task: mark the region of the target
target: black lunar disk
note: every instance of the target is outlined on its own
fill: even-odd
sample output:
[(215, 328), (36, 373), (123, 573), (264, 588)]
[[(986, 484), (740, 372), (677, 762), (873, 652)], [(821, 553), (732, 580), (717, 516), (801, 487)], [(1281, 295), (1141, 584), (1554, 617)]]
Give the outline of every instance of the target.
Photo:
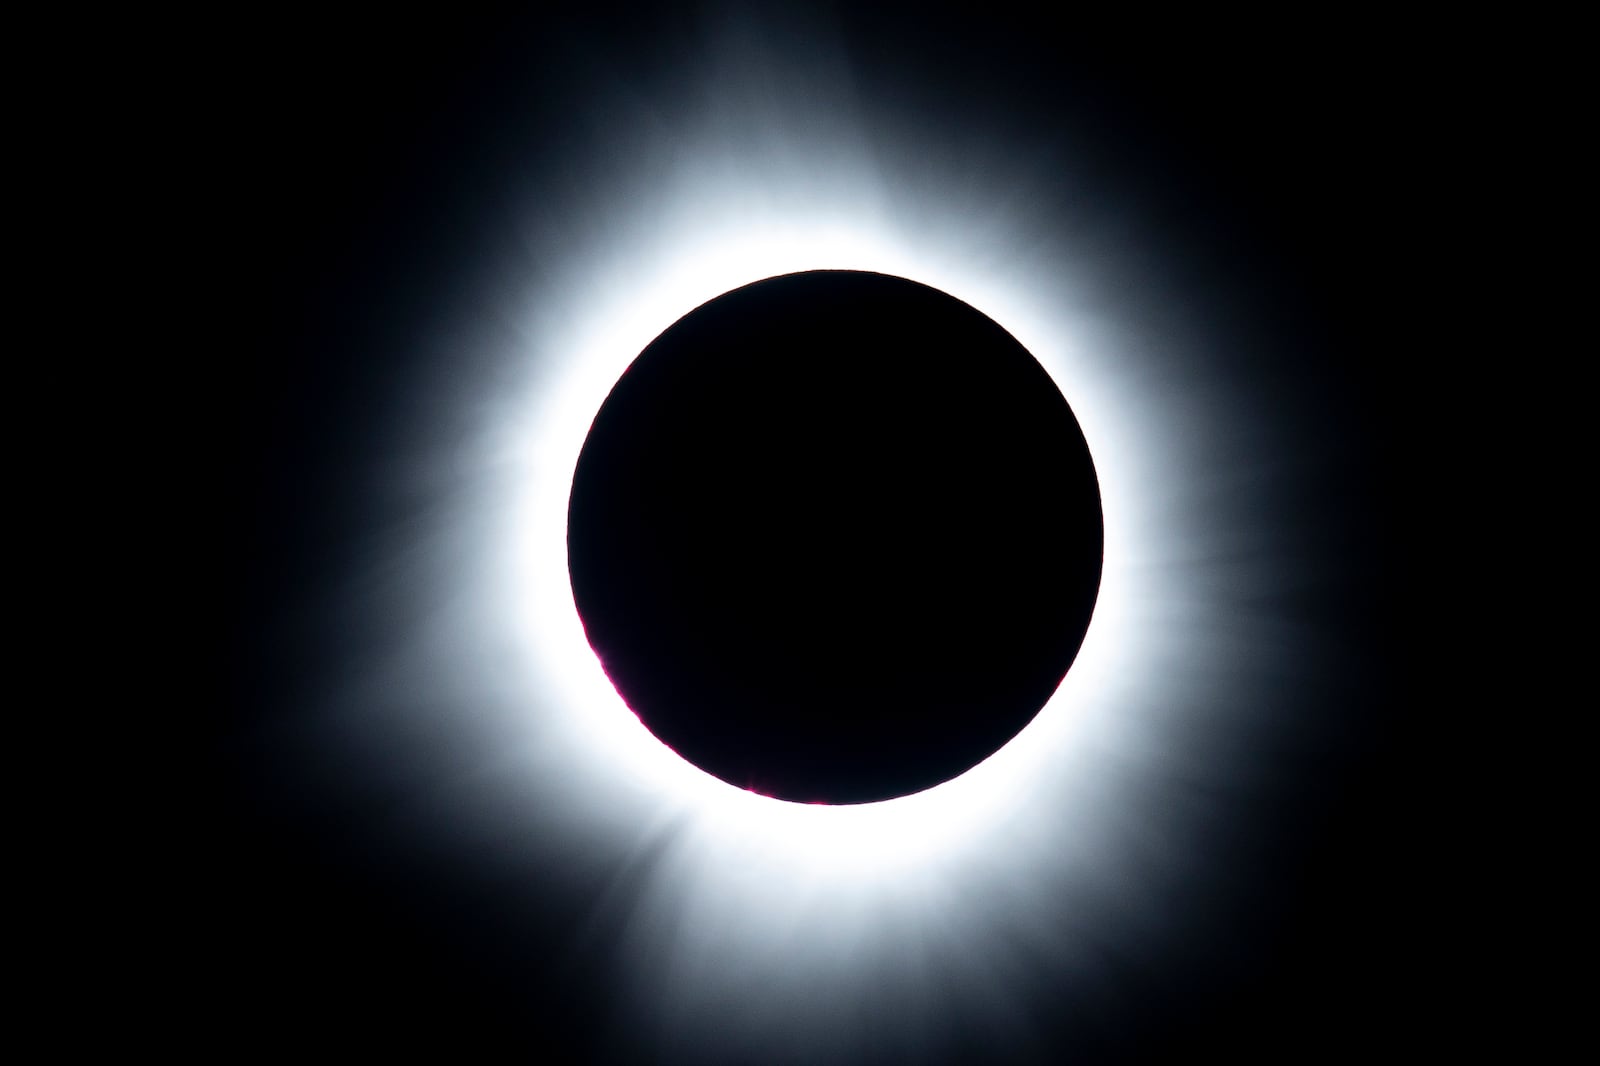
[(691, 311), (652, 342), (621, 377), (597, 414), (575, 470), (568, 525), (569, 568), (577, 607), (590, 642), (617, 691), (653, 734), (693, 764), (733, 785), (794, 802), (862, 803), (915, 793), (960, 775), (1010, 741), (1040, 710), (1071, 666), (1089, 624), (1100, 580), (1104, 536), (1098, 484), (1084, 437), (1065, 399), (1036, 359), (994, 321), (944, 292), (901, 278), (858, 271), (815, 271), (770, 278), (730, 292)]

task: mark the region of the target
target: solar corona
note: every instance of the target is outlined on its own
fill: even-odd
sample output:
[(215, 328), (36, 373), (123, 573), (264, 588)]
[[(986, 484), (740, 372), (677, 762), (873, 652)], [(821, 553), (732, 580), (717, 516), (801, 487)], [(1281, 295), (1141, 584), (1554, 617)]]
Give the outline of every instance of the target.
[[(1352, 219), (1348, 170), (1281, 150), (1294, 128), (1254, 106), (1304, 99), (1273, 87), (1290, 67), (1237, 45), (1238, 71), (1190, 46), (1136, 60), (1121, 80), (1061, 60), (1055, 23), (982, 46), (982, 20), (964, 11), (944, 29), (859, 5), (712, 5), (700, 20), (571, 12), (584, 31), (497, 35), (458, 70), (460, 96), (394, 93), (395, 107), (438, 111), (441, 128), (378, 154), (350, 121), (389, 92), (339, 77), (357, 107), (304, 106), (317, 137), (261, 180), (263, 220), (285, 181), (346, 150), (305, 248), (264, 275), (305, 291), (275, 319), (260, 363), (259, 528), (227, 762), (251, 831), (233, 843), (246, 901), (230, 918), (317, 992), (360, 1046), (386, 1026), (402, 1051), (431, 1012), (450, 1048), (504, 1016), (514, 1049), (570, 1046), (583, 1061), (734, 1063), (1095, 1061), (1098, 1049), (1145, 1045), (1166, 1017), (1270, 1035), (1277, 1004), (1338, 991), (1309, 1033), (1343, 1025), (1373, 957), (1350, 970), (1273, 969), (1282, 903), (1312, 884), (1330, 945), (1356, 926), (1341, 886), (1373, 887), (1387, 872), (1304, 863), (1402, 698), (1387, 657), (1387, 480), (1394, 476), (1383, 408), (1389, 341), (1367, 331), (1366, 262), (1296, 258), (1330, 218)], [(320, 1039), (318, 1012), (284, 1028), (284, 981), (241, 953), (262, 1005), (237, 1031)], [(346, 217), (346, 200), (371, 190), (371, 234)], [(1284, 991), (1260, 1001), (1235, 994), (1257, 972)], [(1317, 100), (1347, 85), (1317, 76)]]

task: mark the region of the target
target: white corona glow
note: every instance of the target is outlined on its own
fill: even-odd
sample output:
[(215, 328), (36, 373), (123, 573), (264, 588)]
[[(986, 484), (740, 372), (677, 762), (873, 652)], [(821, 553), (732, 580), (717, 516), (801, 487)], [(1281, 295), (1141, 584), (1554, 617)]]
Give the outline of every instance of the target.
[[(514, 261), (483, 285), (504, 353), (468, 402), (484, 436), (440, 466), (475, 488), (395, 537), (396, 572), (427, 559), (452, 597), (346, 698), (345, 735), (388, 737), (455, 707), (490, 755), (426, 796), (428, 837), (452, 862), (501, 863), (521, 877), (576, 863), (613, 872), (618, 891), (595, 902), (593, 921), (614, 931), (618, 996), (630, 1023), (661, 1036), (714, 1027), (731, 1061), (773, 1061), (787, 1039), (820, 1061), (871, 1035), (870, 1013), (888, 1003), (908, 1034), (962, 1009), (1006, 1019), (1007, 967), (1033, 952), (1068, 993), (1113, 941), (1171, 944), (1207, 832), (1231, 803), (1250, 803), (1258, 762), (1243, 756), (1264, 724), (1290, 717), (1277, 693), (1306, 646), (1293, 620), (1249, 599), (1299, 563), (1245, 514), (1270, 514), (1271, 488), (1300, 457), (1248, 381), (1217, 380), (1207, 353), (1222, 343), (1196, 301), (1170, 290), (1131, 216), (1139, 205), (1080, 197), (1069, 168), (947, 124), (862, 115), (820, 45), (802, 61), (734, 39), (704, 85), (649, 99), (638, 116), (596, 91), (597, 141), (571, 162), (569, 184), (538, 174), (538, 194), (503, 211), (522, 229)], [(593, 417), (626, 366), (667, 327), (703, 302), (762, 278), (811, 269), (862, 269), (911, 279), (965, 301), (1011, 333), (1051, 375), (1081, 425), (1099, 477), (1105, 528), (1105, 559), (1095, 612), (1079, 654), (1058, 691), (1018, 737), (962, 776), (912, 796), (862, 806), (801, 806), (751, 794), (704, 773), (658, 742), (621, 701), (585, 640), (567, 575), (566, 512), (575, 466)], [(462, 645), (506, 652), (493, 662)], [(714, 1003), (717, 1026), (695, 1022)]]
[[(508, 539), (517, 546), (518, 602), (538, 607), (522, 619), (530, 648), (563, 694), (558, 702), (599, 777), (615, 776), (646, 788), (652, 799), (688, 816), (710, 860), (746, 869), (762, 864), (761, 877), (858, 887), (864, 879), (883, 885), (915, 863), (960, 862), (967, 847), (1040, 800), (1034, 782), (1042, 766), (1057, 766), (1072, 732), (1093, 727), (1092, 711), (1114, 671), (1113, 648), (1129, 645), (1127, 612), (1117, 610), (1135, 576), (1124, 563), (1138, 552), (1125, 535), (1130, 443), (1101, 412), (1111, 405), (1091, 362), (1073, 348), (1071, 328), (1038, 307), (1038, 295), (959, 266), (972, 250), (897, 233), (871, 214), (819, 211), (815, 216), (728, 214), (726, 205), (740, 190), (724, 188), (677, 208), (675, 225), (658, 227), (654, 241), (629, 253), (649, 269), (597, 270), (597, 277), (626, 278), (580, 308), (567, 328), (544, 342), (550, 349), (573, 353), (559, 384), (537, 399), (529, 442), (526, 495)], [(959, 778), (915, 795), (873, 804), (837, 807), (788, 803), (755, 795), (706, 774), (657, 741), (622, 702), (589, 649), (571, 596), (566, 567), (566, 510), (574, 468), (594, 415), (628, 364), (667, 327), (692, 309), (732, 289), (763, 278), (811, 269), (851, 269), (898, 275), (945, 291), (997, 320), (1042, 363), (1075, 410), (1098, 466), (1106, 525), (1106, 563), (1096, 615), (1066, 683), (1019, 739)]]

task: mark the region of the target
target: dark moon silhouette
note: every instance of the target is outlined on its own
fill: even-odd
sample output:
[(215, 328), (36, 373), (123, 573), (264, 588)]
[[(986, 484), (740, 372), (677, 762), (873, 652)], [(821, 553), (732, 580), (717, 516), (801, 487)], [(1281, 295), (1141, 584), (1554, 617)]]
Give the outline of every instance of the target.
[(653, 733), (692, 764), (743, 789), (798, 802), (863, 803), (915, 793), (956, 777), (998, 750), (1032, 720), (1068, 672), (1089, 624), (1101, 576), (1103, 532), (1098, 483), (1084, 437), (1065, 399), (1039, 363), (997, 323), (946, 293), (901, 278), (856, 271), (815, 271), (772, 278), (729, 292), (688, 313), (648, 346), (618, 381), (596, 417), (576, 467), (569, 512), (569, 567), (576, 604), (590, 643), (620, 695)]

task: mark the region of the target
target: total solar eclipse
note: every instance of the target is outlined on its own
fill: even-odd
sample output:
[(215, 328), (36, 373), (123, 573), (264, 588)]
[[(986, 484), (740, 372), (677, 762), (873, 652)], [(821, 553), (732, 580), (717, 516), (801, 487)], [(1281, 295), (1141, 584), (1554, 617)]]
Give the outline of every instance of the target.
[(656, 737), (698, 768), (741, 788), (788, 801), (839, 804), (875, 802), (919, 792), (962, 774), (1012, 740), (1036, 716), (1067, 673), (1089, 626), (1101, 575), (1104, 535), (1096, 472), (1078, 422), (1053, 380), (1028, 351), (996, 322), (947, 293), (901, 278), (861, 271), (819, 270), (770, 278), (736, 289), (693, 309), (649, 344), (618, 380), (595, 417), (576, 466), (568, 513), (568, 565), (576, 605), (589, 642), (619, 695)]

